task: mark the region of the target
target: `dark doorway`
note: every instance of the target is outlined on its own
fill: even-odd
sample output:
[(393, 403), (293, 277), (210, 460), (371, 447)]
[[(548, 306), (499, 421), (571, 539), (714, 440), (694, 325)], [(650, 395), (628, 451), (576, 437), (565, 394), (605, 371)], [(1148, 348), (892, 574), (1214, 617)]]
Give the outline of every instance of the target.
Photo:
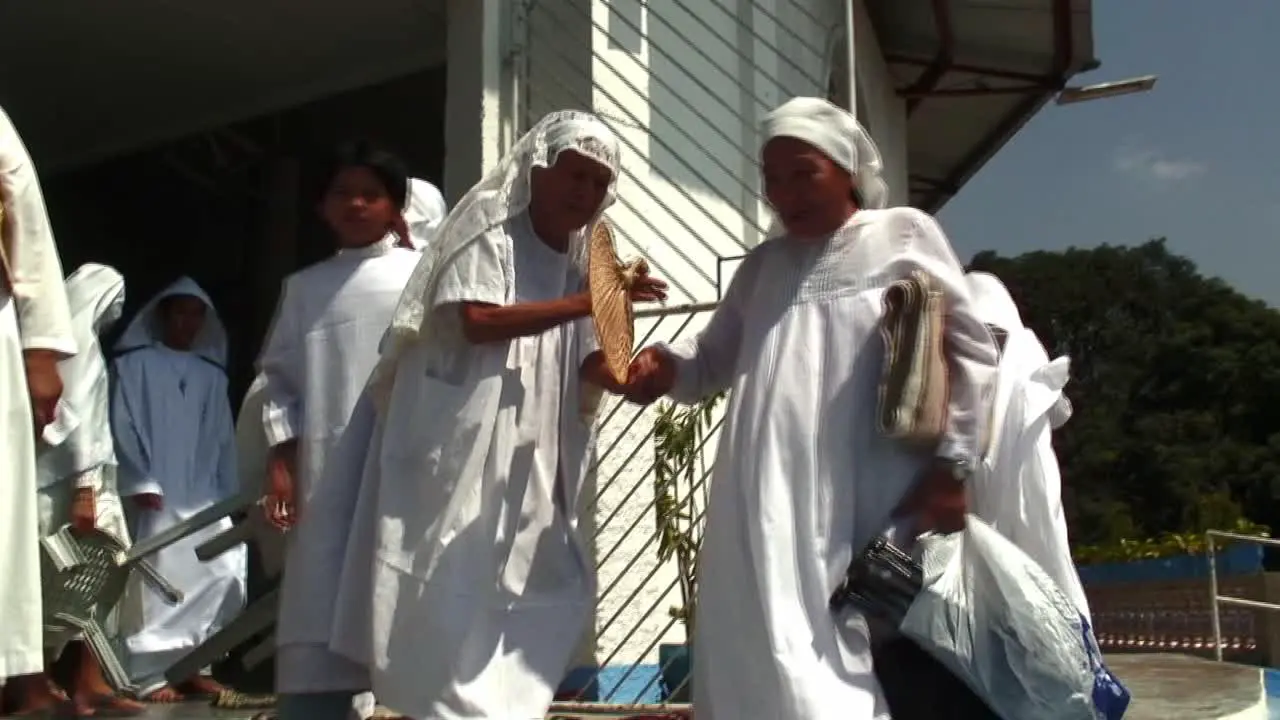
[[(440, 184), (443, 168), (443, 112), (445, 100), (445, 69), (438, 67), (265, 116), (194, 134), (151, 149), (42, 179), (65, 272), (89, 261), (112, 265), (126, 277), (127, 321), (133, 311), (172, 280), (190, 274), (210, 294), (228, 330), (231, 344), (230, 375), (234, 407), (252, 379), (252, 368), (284, 274), (325, 257), (330, 251), (329, 237), (313, 211), (318, 162), (335, 143), (354, 137), (370, 138), (403, 156), (413, 175)], [(294, 221), (281, 232), (278, 220), (282, 204)], [(282, 189), (280, 167), (293, 167), (285, 185)]]

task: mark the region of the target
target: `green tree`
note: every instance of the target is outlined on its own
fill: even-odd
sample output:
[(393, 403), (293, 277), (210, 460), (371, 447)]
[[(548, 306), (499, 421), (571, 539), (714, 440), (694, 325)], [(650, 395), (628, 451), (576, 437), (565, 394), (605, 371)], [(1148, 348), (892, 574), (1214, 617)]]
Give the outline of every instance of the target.
[(1036, 332), (1051, 355), (1070, 355), (1072, 379), (1066, 391), (1076, 410), (1071, 421), (1054, 435), (1064, 477), (1064, 500), (1076, 542), (1113, 542), (1119, 538), (1232, 526), (1242, 516), (1259, 523), (1280, 527), (1280, 330), (1280, 313), (1235, 291), (1221, 280), (1203, 277), (1190, 260), (1170, 253), (1162, 237), (1135, 247), (1108, 246), (1052, 252), (1039, 251), (1008, 259), (987, 251), (974, 257), (970, 269), (991, 272), (1002, 279), (1019, 307), (1025, 324)]

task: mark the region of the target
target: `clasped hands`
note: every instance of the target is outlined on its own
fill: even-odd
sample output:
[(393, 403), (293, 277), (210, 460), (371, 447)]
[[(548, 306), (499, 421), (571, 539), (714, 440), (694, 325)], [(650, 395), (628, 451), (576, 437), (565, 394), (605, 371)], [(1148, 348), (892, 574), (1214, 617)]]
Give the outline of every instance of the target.
[(646, 347), (637, 354), (630, 365), (626, 382), (612, 388), (606, 388), (631, 402), (641, 405), (648, 405), (670, 392), (676, 380), (676, 367), (673, 359), (667, 352), (655, 347)]

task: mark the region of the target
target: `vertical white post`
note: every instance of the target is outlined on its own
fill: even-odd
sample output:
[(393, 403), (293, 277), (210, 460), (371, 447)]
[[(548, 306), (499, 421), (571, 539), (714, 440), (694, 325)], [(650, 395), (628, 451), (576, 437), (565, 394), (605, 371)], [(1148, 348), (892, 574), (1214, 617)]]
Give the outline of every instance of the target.
[(1212, 628), (1214, 639), (1214, 651), (1216, 660), (1220, 662), (1223, 660), (1223, 648), (1219, 610), (1219, 602), (1218, 585), (1216, 571), (1216, 557), (1214, 535), (1207, 534), (1206, 552), (1210, 571), (1211, 615)]
[(844, 19), (845, 49), (847, 69), (847, 109), (853, 116), (861, 122), (866, 122), (861, 118), (857, 118), (857, 88), (856, 37), (855, 28), (856, 24), (854, 4), (856, 0), (841, 0), (844, 11)]
[(451, 206), (490, 169), (495, 166), (502, 156), (504, 131), (512, 113), (511, 103), (502, 101), (511, 92), (504, 82), (504, 22), (511, 9), (509, 0), (448, 0), (446, 8), (448, 29), (446, 106), (445, 111), (445, 143), (444, 192)]

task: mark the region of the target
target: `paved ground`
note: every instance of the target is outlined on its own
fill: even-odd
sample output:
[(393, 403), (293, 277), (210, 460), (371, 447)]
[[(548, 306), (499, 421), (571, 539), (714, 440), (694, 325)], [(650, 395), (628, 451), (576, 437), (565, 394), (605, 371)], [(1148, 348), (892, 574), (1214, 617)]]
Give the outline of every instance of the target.
[(1108, 665), (1130, 690), (1135, 698), (1124, 720), (1208, 720), (1253, 712), (1260, 718), (1267, 718), (1260, 668), (1222, 663), (1180, 655), (1140, 655), (1113, 655), (1107, 659)]
[[(1268, 717), (1263, 699), (1262, 678), (1259, 668), (1220, 663), (1179, 655), (1115, 655), (1107, 659), (1110, 667), (1126, 684), (1135, 696), (1125, 720), (1212, 720), (1231, 717), (1241, 720), (1264, 719)], [(146, 720), (246, 720), (258, 712), (217, 710), (199, 704), (152, 708)], [(617, 716), (591, 716), (599, 720)]]

